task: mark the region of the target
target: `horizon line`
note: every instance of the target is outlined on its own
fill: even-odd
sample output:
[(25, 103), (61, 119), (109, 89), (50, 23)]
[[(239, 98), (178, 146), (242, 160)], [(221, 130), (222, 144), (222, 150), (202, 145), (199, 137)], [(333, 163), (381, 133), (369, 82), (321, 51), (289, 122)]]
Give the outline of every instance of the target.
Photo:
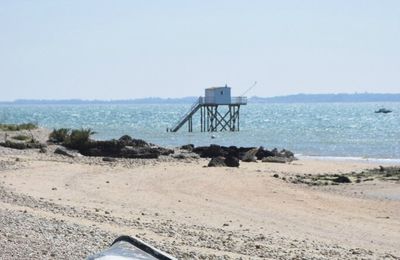
[[(12, 100), (0, 100), (0, 103), (14, 103), (23, 101), (46, 102), (50, 102), (72, 101), (93, 102), (109, 102), (132, 101), (141, 101), (154, 99), (165, 100), (180, 100), (197, 98), (198, 96), (171, 97), (160, 97), (151, 96), (147, 97), (136, 98), (122, 99), (97, 99), (75, 98), (64, 98), (60, 99), (52, 98), (43, 99), (29, 98), (20, 98)], [(360, 95), (389, 95), (393, 96), (400, 95), (400, 93), (369, 92), (358, 92), (348, 93), (342, 92), (344, 93), (301, 93), (284, 95), (272, 96), (256, 96), (256, 95), (248, 97), (250, 99), (254, 98), (267, 99), (282, 98), (286, 97), (303, 96), (328, 96), (347, 95), (351, 95), (355, 96)]]

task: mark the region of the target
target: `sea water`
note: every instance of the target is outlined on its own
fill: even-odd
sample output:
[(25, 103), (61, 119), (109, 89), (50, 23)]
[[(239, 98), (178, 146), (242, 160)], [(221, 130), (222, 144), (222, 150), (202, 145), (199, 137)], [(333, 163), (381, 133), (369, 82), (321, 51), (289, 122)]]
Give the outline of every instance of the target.
[[(269, 149), (276, 148), (280, 149), (284, 148), (306, 156), (400, 159), (400, 103), (322, 103), (300, 104), (259, 104), (251, 103), (246, 106), (242, 106), (240, 113), (240, 132), (230, 132), (200, 133), (200, 119), (198, 114), (193, 120), (193, 126), (194, 132), (188, 133), (186, 124), (176, 133), (166, 132), (167, 128), (172, 127), (191, 106), (191, 104), (172, 104), (88, 105), (0, 105), (0, 123), (13, 123), (34, 122), (45, 128), (90, 128), (96, 132), (94, 139), (105, 139), (118, 138), (125, 134), (157, 144), (171, 147), (191, 143), (197, 145), (206, 145), (213, 144), (243, 146), (262, 146)], [(394, 111), (388, 114), (378, 114), (373, 112), (383, 106)]]

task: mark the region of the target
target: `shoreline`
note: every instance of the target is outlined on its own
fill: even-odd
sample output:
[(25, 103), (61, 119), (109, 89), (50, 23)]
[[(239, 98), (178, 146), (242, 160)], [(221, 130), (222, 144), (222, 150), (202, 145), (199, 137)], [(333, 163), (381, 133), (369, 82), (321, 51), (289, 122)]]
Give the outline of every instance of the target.
[(320, 160), (323, 161), (333, 161), (354, 162), (362, 162), (374, 164), (380, 163), (385, 165), (400, 164), (400, 158), (396, 159), (397, 158), (370, 158), (366, 157), (346, 156), (327, 156), (309, 155), (295, 154), (296, 157), (300, 159)]

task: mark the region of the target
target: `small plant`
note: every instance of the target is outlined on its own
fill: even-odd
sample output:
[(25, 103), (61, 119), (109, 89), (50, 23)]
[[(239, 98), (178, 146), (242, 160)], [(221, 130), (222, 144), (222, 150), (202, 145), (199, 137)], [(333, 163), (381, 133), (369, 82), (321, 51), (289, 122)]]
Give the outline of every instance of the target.
[(15, 131), (26, 130), (30, 130), (37, 129), (38, 127), (38, 125), (33, 123), (24, 123), (22, 124), (0, 124), (0, 130), (7, 131)]
[(19, 135), (11, 137), (12, 139), (20, 141), (27, 141), (31, 139), (32, 138), (26, 135)]
[(70, 135), (66, 139), (64, 142), (64, 145), (70, 148), (75, 149), (82, 150), (86, 149), (89, 144), (91, 135), (95, 134), (96, 133), (89, 128), (86, 129), (82, 128), (80, 129), (76, 129), (71, 131)]
[(35, 123), (25, 123), (27, 124), (22, 124), (18, 125), (19, 130), (31, 130), (39, 128), (37, 127), (39, 126)]
[(49, 136), (49, 140), (56, 143), (62, 143), (68, 138), (70, 133), (70, 129), (66, 128), (61, 128), (59, 129), (55, 129), (51, 132)]

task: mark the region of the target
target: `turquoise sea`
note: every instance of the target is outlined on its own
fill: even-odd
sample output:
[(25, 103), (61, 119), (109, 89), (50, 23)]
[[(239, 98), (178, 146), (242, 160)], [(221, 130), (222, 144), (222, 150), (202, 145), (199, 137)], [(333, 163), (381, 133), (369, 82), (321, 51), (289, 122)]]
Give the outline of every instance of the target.
[[(35, 122), (44, 127), (51, 128), (65, 127), (70, 128), (90, 127), (97, 132), (95, 139), (103, 139), (118, 138), (125, 133), (163, 146), (175, 146), (191, 143), (198, 145), (206, 145), (213, 144), (244, 146), (263, 146), (269, 149), (276, 147), (280, 149), (285, 148), (293, 151), (297, 154), (308, 156), (316, 156), (376, 158), (400, 159), (400, 103), (313, 103), (311, 104), (250, 104), (241, 107), (241, 132), (231, 132), (201, 133), (199, 125), (200, 119), (194, 118), (194, 133), (188, 133), (186, 125), (176, 133), (166, 132), (167, 127), (172, 127), (186, 111), (190, 108), (191, 104), (109, 105), (0, 105), (0, 123), (11, 123)], [(383, 106), (394, 111), (389, 114), (377, 114), (373, 112)]]

